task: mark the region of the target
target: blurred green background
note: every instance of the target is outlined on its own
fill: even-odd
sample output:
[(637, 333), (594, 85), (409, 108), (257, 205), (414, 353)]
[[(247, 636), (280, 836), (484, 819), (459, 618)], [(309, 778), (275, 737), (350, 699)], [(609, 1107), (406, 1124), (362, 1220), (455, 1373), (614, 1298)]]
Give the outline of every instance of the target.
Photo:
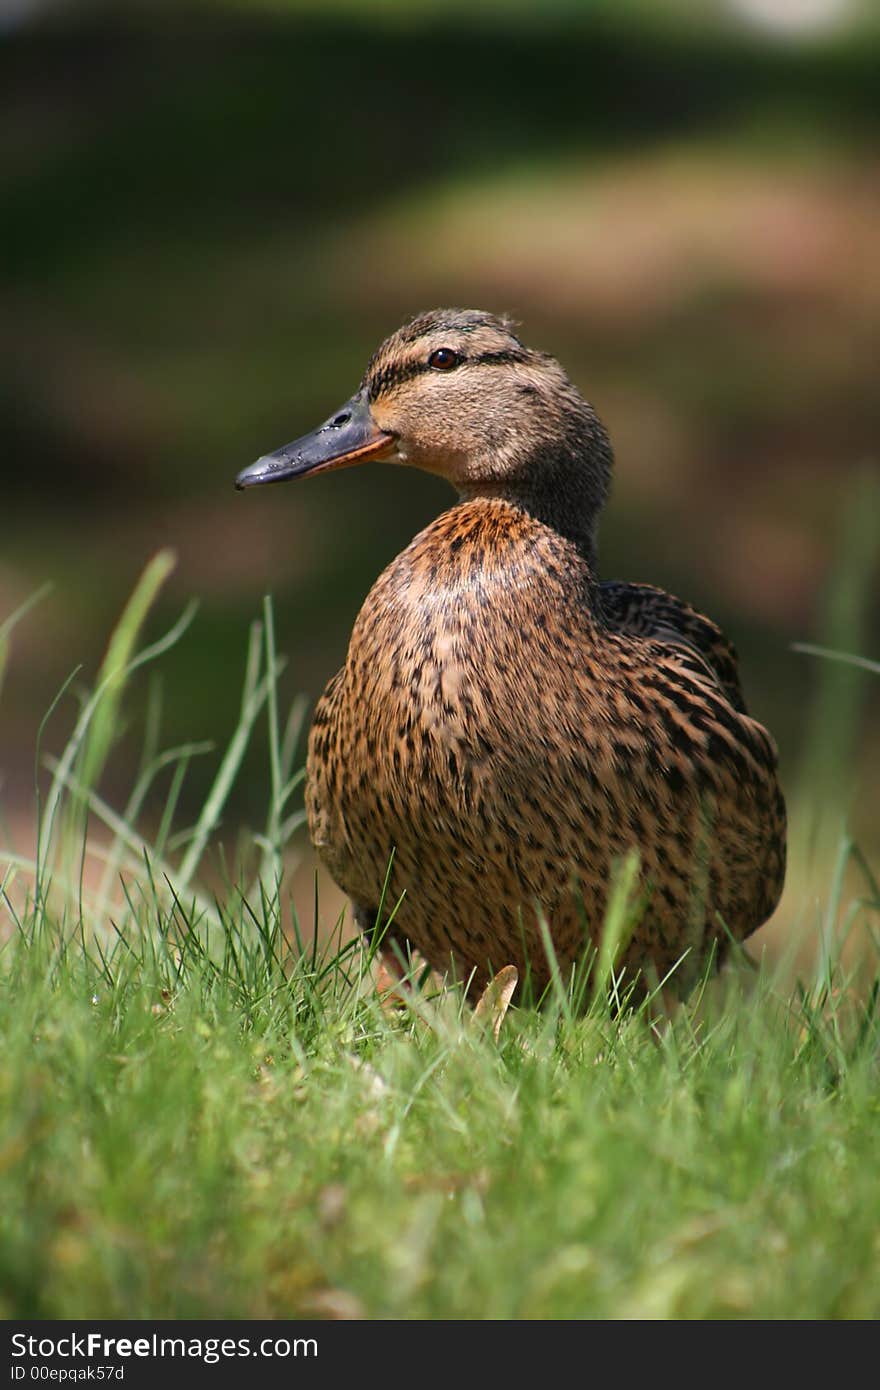
[[(74, 665), (92, 680), (114, 620), (150, 553), (170, 544), (180, 558), (149, 631), (166, 628), (193, 594), (202, 599), (195, 625), (163, 665), (165, 741), (227, 738), (236, 719), (249, 621), (273, 591), (286, 697), (315, 696), (343, 658), (352, 621), (373, 578), (452, 497), (439, 481), (377, 465), (281, 489), (236, 495), (231, 484), (240, 467), (321, 421), (355, 389), (372, 348), (409, 314), (443, 303), (511, 312), (529, 343), (555, 353), (606, 421), (617, 449), (616, 483), (602, 532), (602, 575), (655, 582), (686, 597), (725, 625), (740, 648), (746, 697), (777, 738), (790, 798), (810, 756), (847, 769), (836, 792), (870, 851), (879, 841), (880, 735), (876, 677), (851, 698), (846, 729), (829, 729), (816, 693), (820, 662), (790, 649), (793, 641), (851, 641), (867, 656), (880, 655), (875, 572), (829, 585), (829, 575), (871, 536), (854, 488), (876, 459), (878, 429), (880, 25), (875, 7), (842, 0), (620, 0), (585, 3), (300, 3), (290, 0), (92, 6), (5, 0), (0, 41), (2, 434), (4, 438), (0, 619), (48, 578), (55, 590), (16, 632), (2, 698), (2, 805), (11, 838), (27, 841), (37, 725)], [(266, 748), (254, 747), (230, 817), (261, 820), (266, 803)], [(127, 703), (132, 729), (106, 785), (110, 799), (134, 762), (142, 681)], [(44, 743), (57, 750), (76, 715), (70, 695), (53, 715)], [(197, 806), (217, 763), (210, 757), (193, 767), (186, 795)]]

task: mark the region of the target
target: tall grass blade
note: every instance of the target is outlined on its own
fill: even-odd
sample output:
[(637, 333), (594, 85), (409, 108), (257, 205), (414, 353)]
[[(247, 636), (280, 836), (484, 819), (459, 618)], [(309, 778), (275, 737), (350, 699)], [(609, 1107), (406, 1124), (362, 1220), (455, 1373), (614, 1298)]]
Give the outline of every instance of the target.
[(211, 835), (217, 827), (250, 740), (251, 733), (276, 678), (277, 666), (263, 676), (262, 671), (263, 636), (261, 623), (254, 623), (251, 628), (239, 722), (235, 730), (197, 822), (189, 847), (176, 877), (176, 883), (181, 893), (187, 889), (197, 869)]
[(608, 998), (610, 989), (616, 992), (614, 973), (620, 958), (628, 946), (642, 909), (637, 890), (640, 864), (638, 852), (632, 850), (614, 867), (598, 953), (593, 969), (593, 1000), (597, 1001)]
[(25, 600), (13, 613), (0, 624), (0, 693), (2, 693), (3, 682), (9, 653), (11, 633), (16, 626), (52, 589), (51, 582), (42, 586)]
[(120, 704), (126, 683), (131, 672), (131, 660), (142, 626), (162, 587), (176, 565), (176, 555), (167, 549), (157, 553), (148, 563), (133, 591), (111, 636), (106, 653), (98, 673), (97, 688), (100, 692), (82, 749), (78, 778), (83, 787), (91, 789), (96, 785), (104, 768), (118, 722)]
[(854, 666), (876, 674), (880, 674), (880, 663), (861, 656), (808, 643), (797, 642), (792, 644), (792, 650), (803, 654), (812, 655)]
[(873, 665), (845, 654), (864, 650), (868, 642), (870, 617), (876, 591), (876, 573), (880, 551), (880, 480), (873, 469), (864, 470), (844, 500), (837, 547), (837, 559), (825, 591), (819, 623), (820, 642), (803, 645), (826, 654), (839, 653), (834, 659), (822, 661), (817, 669), (819, 680), (805, 738), (806, 753), (800, 779), (800, 803), (816, 808), (806, 830), (805, 855), (824, 862), (830, 853), (829, 836), (836, 836), (850, 799), (852, 778), (866, 689), (866, 673)]
[[(43, 879), (53, 847), (53, 833), (64, 790), (71, 777), (72, 769), (87, 736), (92, 719), (103, 695), (103, 686), (99, 685), (83, 707), (72, 734), (56, 767), (38, 827), (38, 843), (41, 849), (38, 857), (39, 877)], [(196, 604), (190, 603), (180, 618), (164, 636), (138, 653), (129, 663), (124, 674), (124, 680), (140, 667), (162, 655), (174, 645), (189, 626), (196, 610)], [(79, 798), (84, 798), (86, 784), (77, 778), (80, 787)]]
[(277, 686), (278, 668), (276, 662), (276, 652), (273, 609), (271, 597), (267, 595), (263, 601), (266, 676), (267, 682), (267, 695), (266, 699), (268, 720), (270, 767), (270, 801), (266, 833), (266, 842), (262, 867), (262, 877), (278, 886), (279, 893), (282, 872), (281, 843), (282, 798), (283, 790), (282, 757), (279, 732)]

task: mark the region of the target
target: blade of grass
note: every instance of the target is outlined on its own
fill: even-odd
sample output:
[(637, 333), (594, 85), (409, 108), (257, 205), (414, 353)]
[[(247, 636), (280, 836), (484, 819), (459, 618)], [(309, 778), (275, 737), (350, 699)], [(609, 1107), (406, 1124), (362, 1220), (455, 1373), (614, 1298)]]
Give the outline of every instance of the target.
[(276, 662), (276, 652), (273, 609), (270, 595), (265, 595), (263, 602), (264, 628), (264, 655), (267, 685), (266, 701), (268, 722), (270, 769), (270, 802), (265, 835), (265, 847), (261, 871), (262, 877), (280, 886), (282, 870), (281, 849), (282, 782), (282, 758), (279, 734), (277, 683), (279, 668)]
[[(128, 827), (134, 827), (155, 778), (168, 766), (173, 767), (172, 781), (163, 808), (159, 828), (154, 839), (154, 848), (159, 857), (163, 856), (170, 837), (171, 826), (180, 788), (191, 758), (212, 752), (215, 745), (208, 742), (186, 744), (157, 755), (143, 766), (121, 817), (122, 822)], [(118, 845), (121, 854), (122, 840), (117, 836), (107, 862), (97, 898), (96, 914), (100, 920), (105, 916), (110, 894), (119, 869), (119, 858), (113, 851)]]
[[(38, 821), (38, 882), (43, 879), (49, 856), (52, 849), (54, 828), (65, 787), (65, 780), (70, 777), (72, 768), (88, 731), (91, 720), (102, 696), (103, 688), (99, 686), (84, 706), (62, 755), (58, 761), (43, 811)], [(163, 637), (140, 652), (129, 662), (127, 676), (173, 647), (189, 626), (196, 611), (196, 605), (192, 603), (187, 605), (181, 617)], [(70, 683), (69, 679), (50, 709), (50, 714), (57, 706), (58, 700)]]
[[(632, 850), (614, 867), (598, 952), (593, 972), (592, 997), (594, 1002), (607, 999), (611, 984), (611, 993), (617, 997), (618, 983), (614, 974), (617, 963), (629, 944), (643, 906), (637, 892), (640, 863), (638, 852)], [(615, 997), (615, 1006), (620, 1007), (620, 999)]]
[(791, 644), (791, 649), (797, 652), (812, 655), (850, 665), (875, 673), (880, 674), (880, 663), (858, 655), (852, 654), (813, 644), (797, 642)]
[(824, 653), (840, 652), (843, 656), (822, 661), (816, 671), (819, 678), (804, 741), (805, 755), (800, 777), (800, 800), (815, 808), (811, 823), (805, 821), (805, 844), (798, 847), (805, 858), (824, 865), (833, 848), (829, 842), (849, 804), (856, 745), (866, 695), (865, 663), (862, 658), (850, 659), (845, 654), (863, 650), (869, 638), (869, 620), (875, 593), (874, 579), (880, 547), (880, 480), (873, 469), (864, 469), (843, 499), (836, 549), (836, 561), (824, 593), (819, 623), (820, 642), (814, 645)]
[(254, 622), (251, 628), (239, 722), (233, 734), (195, 828), (191, 842), (176, 879), (177, 886), (182, 893), (187, 889), (197, 869), (210, 837), (217, 826), (250, 740), (252, 730), (276, 677), (276, 668), (261, 677), (262, 625)]
[(101, 693), (94, 709), (82, 750), (78, 778), (86, 789), (96, 785), (104, 768), (118, 720), (120, 703), (126, 683), (131, 673), (131, 660), (142, 626), (162, 587), (176, 565), (176, 556), (168, 549), (159, 552), (149, 561), (124, 608), (110, 639), (97, 679), (97, 688)]
[(0, 624), (0, 692), (2, 692), (3, 681), (8, 658), (11, 633), (18, 624), (52, 589), (51, 582), (43, 585), (31, 595)]

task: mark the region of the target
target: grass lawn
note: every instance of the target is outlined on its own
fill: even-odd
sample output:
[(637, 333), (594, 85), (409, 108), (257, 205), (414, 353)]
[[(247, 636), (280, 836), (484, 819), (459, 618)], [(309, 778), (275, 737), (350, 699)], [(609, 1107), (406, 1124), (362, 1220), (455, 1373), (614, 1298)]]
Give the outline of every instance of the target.
[[(569, 1318), (594, 1317), (875, 1317), (880, 1311), (880, 1221), (877, 985), (850, 976), (830, 930), (808, 980), (795, 986), (776, 969), (738, 969), (705, 987), (669, 1021), (652, 1025), (646, 1010), (613, 1012), (597, 961), (579, 1012), (564, 981), (539, 1008), (515, 1006), (476, 1018), (453, 990), (413, 989), (400, 1007), (383, 1008), (372, 986), (367, 948), (355, 943), (299, 952), (280, 928), (277, 883), (285, 845), (298, 823), (295, 737), (279, 718), (270, 608), (252, 638), (240, 719), (199, 822), (175, 843), (174, 805), (192, 748), (161, 753), (153, 726), (130, 803), (118, 818), (97, 796), (129, 671), (167, 644), (135, 654), (139, 628), (168, 567), (160, 558), (147, 573), (115, 632), (98, 682), (44, 793), (35, 860), (6, 855), (0, 964), (0, 1312), (8, 1318), (170, 1317)], [(271, 810), (256, 846), (261, 872), (206, 898), (197, 877), (255, 721), (269, 715)], [(880, 898), (867, 865), (846, 843), (824, 905), (825, 923), (853, 922)], [(145, 846), (137, 820), (159, 775), (171, 778), (162, 821)], [(102, 874), (94, 881), (82, 871), (85, 817), (105, 825)], [(867, 906), (845, 900), (844, 860), (850, 860)]]

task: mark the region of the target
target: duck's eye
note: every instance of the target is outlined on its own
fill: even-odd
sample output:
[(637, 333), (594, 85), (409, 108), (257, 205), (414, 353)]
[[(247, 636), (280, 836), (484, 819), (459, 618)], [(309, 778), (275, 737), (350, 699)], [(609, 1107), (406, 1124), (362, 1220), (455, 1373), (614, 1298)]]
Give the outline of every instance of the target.
[(431, 368), (445, 371), (454, 368), (461, 362), (462, 358), (456, 351), (444, 347), (433, 351), (428, 358), (428, 364)]

